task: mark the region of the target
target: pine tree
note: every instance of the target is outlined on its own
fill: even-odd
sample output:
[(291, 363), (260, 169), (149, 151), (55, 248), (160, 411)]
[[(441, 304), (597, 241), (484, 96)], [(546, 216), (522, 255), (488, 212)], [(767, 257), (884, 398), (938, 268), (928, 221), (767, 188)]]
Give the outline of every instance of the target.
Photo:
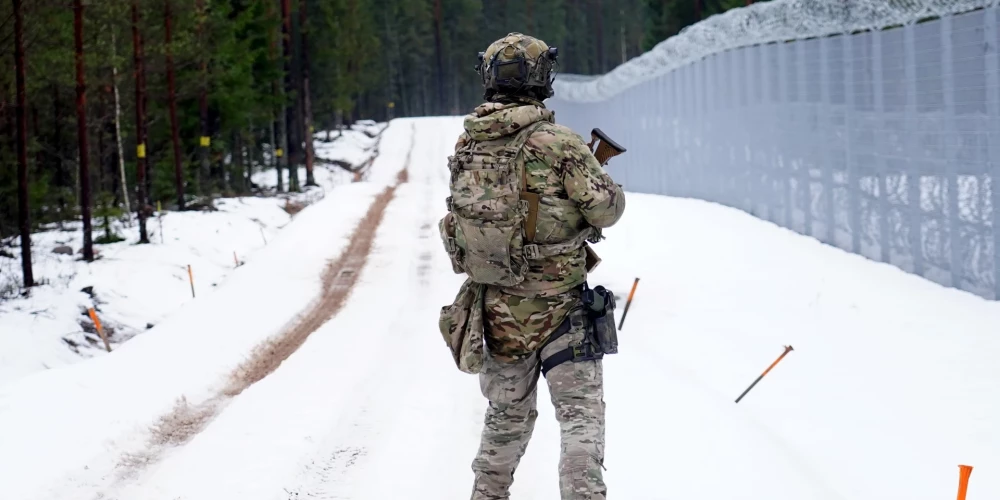
[(74, 0), (74, 29), (76, 76), (76, 109), (78, 124), (80, 205), (83, 233), (83, 259), (91, 263), (94, 259), (93, 240), (91, 222), (91, 193), (89, 163), (89, 155), (86, 104), (86, 92), (83, 38), (83, 7), (82, 0)]
[(28, 197), (27, 130), (27, 115), (25, 59), (23, 28), (24, 23), (21, 0), (12, 0), (14, 13), (14, 31), (16, 86), (16, 140), (18, 172), (17, 176), (18, 190), (18, 222), (20, 234), (23, 286), (26, 288), (34, 286), (31, 250), (30, 221), (30, 210)]

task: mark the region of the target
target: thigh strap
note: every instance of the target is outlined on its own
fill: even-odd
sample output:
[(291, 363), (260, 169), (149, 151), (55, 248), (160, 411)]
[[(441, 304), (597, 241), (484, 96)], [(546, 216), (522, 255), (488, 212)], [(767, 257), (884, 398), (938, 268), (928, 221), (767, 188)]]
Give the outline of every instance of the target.
[[(597, 352), (591, 344), (585, 340), (579, 345), (572, 345), (564, 349), (557, 352), (548, 358), (542, 359), (541, 366), (541, 371), (543, 376), (547, 375), (548, 371), (557, 366), (569, 361), (573, 362), (594, 360), (603, 358), (603, 354)], [(563, 322), (551, 335), (538, 351), (541, 357), (541, 350), (554, 341), (570, 331), (572, 324), (572, 316), (576, 311), (569, 313)]]

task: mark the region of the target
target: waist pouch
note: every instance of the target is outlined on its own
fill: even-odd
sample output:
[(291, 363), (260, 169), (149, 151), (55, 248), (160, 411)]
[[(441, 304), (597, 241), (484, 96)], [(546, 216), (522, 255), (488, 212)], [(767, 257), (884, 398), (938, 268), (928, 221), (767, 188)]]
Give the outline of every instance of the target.
[(483, 361), (484, 328), (483, 317), (485, 294), (485, 285), (475, 283), (470, 279), (465, 282), (460, 289), (453, 304), (441, 308), (439, 319), (439, 329), (445, 341), (449, 348), (458, 369), (465, 373), (478, 374), (482, 367)]
[[(542, 361), (542, 371), (543, 375), (553, 368), (566, 362), (578, 362), (602, 359), (605, 354), (616, 354), (618, 350), (617, 330), (614, 318), (615, 302), (614, 293), (602, 286), (598, 286), (591, 290), (584, 282), (581, 297), (588, 319), (588, 323), (583, 341), (556, 353)], [(570, 331), (570, 320), (568, 317), (546, 341), (546, 345)]]

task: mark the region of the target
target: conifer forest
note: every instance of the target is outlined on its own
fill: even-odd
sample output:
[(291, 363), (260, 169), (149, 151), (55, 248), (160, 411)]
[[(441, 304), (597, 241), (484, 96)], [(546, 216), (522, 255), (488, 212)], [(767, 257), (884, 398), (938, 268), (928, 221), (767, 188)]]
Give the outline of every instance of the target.
[(144, 223), (159, 203), (165, 211), (204, 208), (214, 197), (253, 193), (252, 172), (277, 168), (278, 191), (298, 191), (301, 171), (306, 184), (313, 183), (313, 137), (362, 119), (385, 121), (395, 117), (466, 114), (481, 99), (482, 89), (473, 68), (477, 52), (512, 30), (532, 34), (560, 48), (560, 73), (602, 74), (704, 17), (748, 3), (739, 0), (1, 0), (0, 9), (0, 101), (0, 252), (21, 259), (24, 287), (33, 283), (28, 243), (31, 232), (46, 224), (82, 220), (85, 261), (94, 259), (93, 246), (113, 237), (92, 228), (91, 221), (123, 216), (139, 224), (142, 243), (149, 240)]

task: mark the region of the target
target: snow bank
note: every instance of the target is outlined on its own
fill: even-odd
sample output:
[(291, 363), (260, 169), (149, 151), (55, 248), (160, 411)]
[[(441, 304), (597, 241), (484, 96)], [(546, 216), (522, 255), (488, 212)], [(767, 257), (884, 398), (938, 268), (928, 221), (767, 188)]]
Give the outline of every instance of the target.
[[(969, 499), (1000, 498), (1000, 305), (834, 248), (733, 209), (701, 201), (629, 193), (625, 217), (596, 249), (606, 259), (594, 278), (625, 294), (635, 276), (642, 277), (621, 337), (621, 353), (606, 360), (609, 482), (625, 498), (756, 498), (928, 499), (953, 497), (960, 463), (975, 465)], [(795, 349), (738, 406), (732, 402), (790, 343)], [(760, 471), (783, 463), (781, 478)]]
[[(252, 260), (240, 268), (214, 293), (194, 300), (145, 334), (119, 347), (114, 353), (68, 367), (35, 373), (0, 388), (0, 484), (5, 498), (26, 498), (60, 484), (56, 479), (83, 472), (86, 465), (114, 463), (119, 450), (147, 440), (149, 424), (182, 397), (194, 404), (204, 400), (255, 345), (277, 333), (320, 292), (320, 274), (327, 261), (336, 257), (343, 248), (352, 229), (382, 186), (377, 183), (353, 183), (336, 188), (336, 193), (302, 212)], [(385, 133), (393, 146), (384, 148), (373, 169), (399, 170), (409, 144), (409, 127), (394, 126)]]
[[(45, 284), (33, 289), (30, 297), (0, 301), (0, 385), (36, 371), (59, 367), (104, 354), (103, 346), (85, 310), (93, 306), (111, 337), (112, 348), (157, 324), (192, 299), (186, 266), (192, 265), (198, 298), (208, 297), (241, 263), (250, 261), (292, 218), (284, 207), (290, 201), (302, 206), (314, 202), (336, 187), (351, 182), (353, 175), (340, 167), (318, 164), (314, 171), (317, 184), (301, 193), (262, 198), (252, 197), (216, 199), (217, 212), (166, 212), (148, 222), (151, 245), (138, 246), (138, 226), (112, 222), (115, 232), (126, 238), (124, 242), (95, 246), (100, 258), (91, 265), (78, 260), (82, 241), (79, 223), (64, 223), (63, 228), (33, 234), (34, 275)], [(360, 163), (369, 159), (378, 134), (386, 124), (364, 124), (319, 147), (327, 157)], [(20, 280), (20, 261), (0, 256), (0, 286)], [(277, 174), (272, 170), (254, 174), (253, 182), (260, 188), (274, 189)], [(53, 248), (69, 246), (73, 255), (53, 254)], [(305, 183), (305, 170), (300, 168), (301, 184)], [(103, 229), (95, 229), (95, 237), (105, 234)]]
[[(218, 199), (218, 212), (164, 212), (162, 217), (148, 219), (151, 245), (138, 245), (138, 226), (124, 227), (117, 223), (117, 232), (127, 238), (123, 242), (95, 246), (100, 259), (90, 264), (79, 260), (78, 250), (82, 247), (82, 235), (77, 224), (67, 224), (65, 231), (54, 230), (33, 234), (34, 275), (47, 283), (32, 290), (30, 297), (0, 302), (0, 384), (40, 370), (59, 367), (103, 353), (103, 347), (84, 311), (89, 307), (95, 307), (102, 322), (111, 334), (113, 348), (150, 326), (157, 324), (192, 299), (186, 266), (192, 265), (197, 294), (207, 297), (236, 268), (236, 259), (247, 261), (254, 252), (264, 247), (290, 219), (277, 198), (248, 198)], [(74, 255), (56, 255), (51, 250), (61, 246), (72, 247)], [(16, 279), (20, 280), (19, 263), (9, 262), (17, 271)]]

